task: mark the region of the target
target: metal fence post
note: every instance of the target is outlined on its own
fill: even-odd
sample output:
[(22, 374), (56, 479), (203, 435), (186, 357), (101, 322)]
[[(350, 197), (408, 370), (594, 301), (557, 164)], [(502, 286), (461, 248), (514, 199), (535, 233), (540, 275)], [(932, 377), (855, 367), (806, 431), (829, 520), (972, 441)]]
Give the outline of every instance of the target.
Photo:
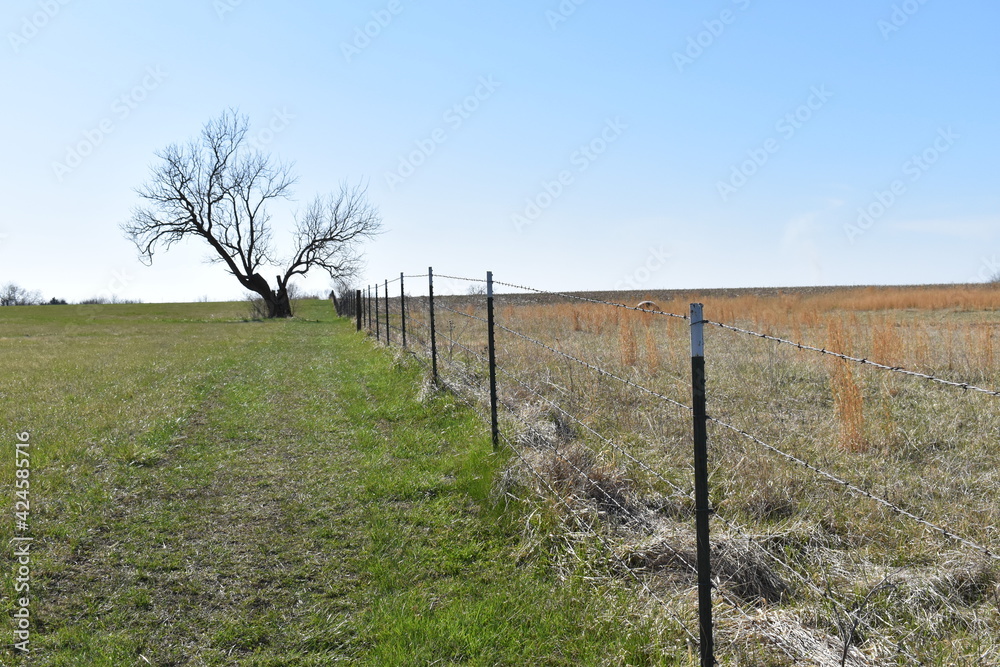
[(369, 285), (367, 289), (366, 310), (366, 327), (369, 334), (372, 328), (371, 324), (371, 285)]
[(362, 323), (362, 291), (357, 288), (355, 295), (355, 307), (356, 329), (359, 333), (361, 331)]
[(401, 315), (401, 323), (402, 345), (404, 349), (407, 347), (406, 334), (406, 309), (405, 300), (404, 277), (403, 271), (400, 275), (400, 291), (401, 297), (400, 301)]
[(380, 328), (380, 324), (381, 322), (379, 312), (379, 287), (376, 282), (374, 293), (374, 309), (375, 331), (376, 342), (380, 342), (381, 333)]
[(497, 408), (498, 401), (497, 396), (496, 371), (494, 314), (493, 275), (492, 271), (487, 271), (487, 314), (488, 336), (489, 373), (490, 385), (491, 415), (491, 435), (494, 452), (499, 449), (499, 430)]
[(384, 285), (385, 285), (384, 293), (385, 297), (385, 306), (386, 328), (386, 345), (389, 346), (390, 342), (390, 303), (388, 294), (388, 282), (386, 278)]
[(711, 511), (709, 503), (707, 441), (706, 382), (705, 372), (703, 304), (693, 303), (690, 307), (693, 411), (695, 490), (698, 582), (701, 667), (715, 667), (712, 609), (711, 557), (709, 535), (709, 523)]
[(428, 270), (429, 290), (429, 309), (430, 331), (432, 374), (433, 381), (435, 385), (438, 383), (437, 357), (435, 327), (434, 296), (433, 283), (433, 270), (430, 266)]

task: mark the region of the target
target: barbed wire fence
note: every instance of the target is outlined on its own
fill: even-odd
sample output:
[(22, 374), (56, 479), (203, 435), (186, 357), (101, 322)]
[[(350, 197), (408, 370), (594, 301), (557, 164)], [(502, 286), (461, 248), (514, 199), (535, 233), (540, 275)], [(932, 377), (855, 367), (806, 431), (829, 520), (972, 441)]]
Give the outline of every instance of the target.
[[(962, 532), (871, 486), (806, 455), (705, 408), (704, 327), (920, 381), (990, 397), (1000, 397), (1000, 392), (785, 339), (703, 317), (700, 303), (685, 314), (566, 293), (546, 291), (506, 282), (433, 273), (406, 275), (355, 291), (351, 310), (357, 326), (385, 345), (402, 347), (427, 366), (433, 383), (450, 389), (488, 424), (495, 449), (509, 448), (540, 498), (557, 501), (577, 534), (597, 540), (609, 569), (634, 580), (699, 651), (702, 665), (715, 665), (716, 639), (722, 652), (735, 652), (741, 636), (752, 635), (764, 639), (795, 663), (866, 665), (874, 658), (858, 649), (862, 639), (879, 620), (870, 600), (891, 590), (898, 567), (872, 575), (873, 585), (858, 587), (850, 574), (871, 567), (860, 555), (855, 563), (839, 563), (821, 575), (796, 557), (801, 545), (782, 544), (781, 529), (769, 533), (752, 527), (718, 495), (711, 495), (709, 484), (724, 464), (717, 455), (710, 465), (706, 445), (709, 429), (719, 441), (727, 434), (753, 446), (757, 452), (797, 468), (811, 478), (808, 484), (825, 486), (872, 505), (886, 520), (911, 523), (924, 533), (991, 562), (1000, 561), (1000, 552), (993, 542)], [(612, 368), (607, 355), (591, 358), (553, 325), (547, 332), (556, 339), (547, 343), (542, 332), (518, 330), (513, 309), (540, 307), (527, 296), (543, 297), (550, 303), (577, 303), (611, 312), (623, 331), (621, 355), (636, 353), (625, 348), (633, 319), (670, 321), (691, 331), (690, 375), (665, 370), (653, 376)], [(632, 415), (643, 415), (661, 450), (655, 457), (647, 442), (609, 420), (597, 404), (602, 401), (624, 405)], [(808, 628), (769, 610), (792, 597), (813, 603), (825, 617)], [(918, 630), (896, 639), (894, 658), (917, 662), (908, 644)], [(435, 280), (468, 286), (465, 295), (435, 295)], [(427, 288), (426, 296), (407, 295), (407, 284)], [(714, 541), (709, 536), (709, 516), (720, 530)], [(687, 337), (674, 330), (674, 344)], [(496, 286), (515, 291), (495, 295)], [(645, 497), (634, 490), (644, 483)]]

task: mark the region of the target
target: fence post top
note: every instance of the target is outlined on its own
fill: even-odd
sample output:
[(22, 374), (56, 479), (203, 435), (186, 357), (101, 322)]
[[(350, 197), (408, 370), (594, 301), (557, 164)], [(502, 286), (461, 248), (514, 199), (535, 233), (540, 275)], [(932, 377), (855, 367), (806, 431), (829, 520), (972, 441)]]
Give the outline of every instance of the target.
[(704, 329), (703, 304), (699, 303), (691, 303), (690, 308), (691, 338), (691, 352), (692, 358), (704, 358)]

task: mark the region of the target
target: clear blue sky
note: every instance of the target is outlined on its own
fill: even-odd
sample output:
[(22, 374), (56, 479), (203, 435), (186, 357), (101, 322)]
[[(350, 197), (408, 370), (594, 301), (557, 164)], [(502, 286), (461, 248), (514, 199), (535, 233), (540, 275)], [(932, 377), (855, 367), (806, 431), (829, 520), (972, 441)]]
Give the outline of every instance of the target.
[[(502, 279), (553, 289), (649, 288), (972, 281), (1000, 269), (1000, 39), (1000, 4), (985, 0), (845, 0), (835, 3), (747, 0), (687, 3), (556, 0), (451, 3), (420, 0), (279, 3), (260, 0), (179, 0), (168, 3), (109, 2), (98, 0), (7, 0), (2, 11), (3, 157), (0, 173), (0, 279), (74, 301), (102, 292), (149, 301), (240, 298), (241, 288), (196, 244), (178, 247), (144, 268), (120, 231), (159, 148), (194, 137), (205, 122), (232, 106), (249, 115), (263, 147), (298, 166), (297, 201), (274, 211), (278, 229), (316, 193), (334, 190), (343, 179), (369, 181), (371, 198), (384, 215), (385, 233), (368, 247), (368, 281), (427, 269), (478, 277), (490, 268)], [(329, 280), (316, 275), (304, 287), (325, 290)]]

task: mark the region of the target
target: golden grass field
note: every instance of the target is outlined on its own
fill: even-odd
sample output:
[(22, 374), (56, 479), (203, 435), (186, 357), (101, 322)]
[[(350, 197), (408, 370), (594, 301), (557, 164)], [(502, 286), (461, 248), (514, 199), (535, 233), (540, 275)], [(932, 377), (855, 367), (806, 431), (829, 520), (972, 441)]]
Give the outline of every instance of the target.
[[(854, 491), (732, 430), (710, 423), (710, 478), (719, 655), (727, 664), (1000, 664), (1000, 570), (996, 556), (1000, 548), (1000, 397), (933, 383), (707, 325), (708, 414), (854, 487)], [(696, 628), (690, 412), (667, 401), (690, 405), (690, 342), (688, 321), (553, 295), (500, 293), (495, 300), (497, 324), (607, 371), (603, 374), (500, 328), (497, 337), (502, 429), (518, 451), (498, 493), (537, 497), (539, 510), (525, 521), (526, 545), (550, 554), (568, 572), (585, 560), (597, 576), (637, 576), (639, 595), (666, 622)], [(663, 310), (686, 315), (690, 302), (703, 302), (707, 319), (882, 363), (995, 390), (999, 388), (1000, 288), (989, 284), (964, 286), (832, 288), (574, 295), (632, 304), (649, 298)], [(485, 300), (481, 295), (438, 298), (437, 327), (441, 374), (446, 382), (484, 407), (488, 399), (485, 325)], [(426, 356), (426, 298), (408, 303), (411, 346)], [(864, 496), (857, 488), (927, 521), (925, 525)], [(554, 533), (545, 515), (559, 516), (563, 530)], [(663, 399), (612, 378), (609, 374), (657, 392)], [(968, 544), (942, 535), (937, 526), (966, 539)]]

